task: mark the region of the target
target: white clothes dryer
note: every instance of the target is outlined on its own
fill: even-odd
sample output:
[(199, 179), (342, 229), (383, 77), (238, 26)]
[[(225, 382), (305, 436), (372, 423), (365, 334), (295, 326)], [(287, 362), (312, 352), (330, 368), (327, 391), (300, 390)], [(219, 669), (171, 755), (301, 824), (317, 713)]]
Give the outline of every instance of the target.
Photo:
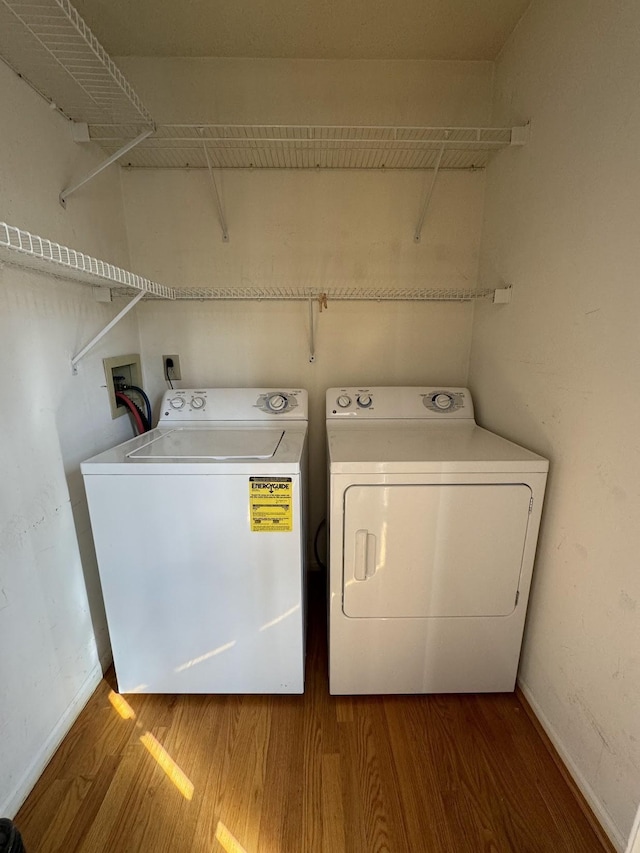
[(308, 408), (307, 391), (258, 389), (171, 390), (164, 395), (158, 427), (85, 462), (82, 466), (119, 691), (161, 693), (302, 693), (304, 689), (304, 601), (305, 569), (304, 500)]
[(516, 678), (549, 461), (476, 425), (471, 395), (465, 388), (329, 388), (326, 399), (329, 476), (329, 655), (330, 692), (334, 694), (429, 693), (513, 691)]

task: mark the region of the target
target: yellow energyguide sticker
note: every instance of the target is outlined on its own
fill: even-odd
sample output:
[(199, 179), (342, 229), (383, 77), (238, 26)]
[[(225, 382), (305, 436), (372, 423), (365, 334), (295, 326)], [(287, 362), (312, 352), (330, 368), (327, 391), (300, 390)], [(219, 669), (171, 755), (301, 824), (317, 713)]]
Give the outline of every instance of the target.
[(284, 477), (249, 477), (249, 503), (251, 532), (293, 532), (293, 485), (292, 478)]

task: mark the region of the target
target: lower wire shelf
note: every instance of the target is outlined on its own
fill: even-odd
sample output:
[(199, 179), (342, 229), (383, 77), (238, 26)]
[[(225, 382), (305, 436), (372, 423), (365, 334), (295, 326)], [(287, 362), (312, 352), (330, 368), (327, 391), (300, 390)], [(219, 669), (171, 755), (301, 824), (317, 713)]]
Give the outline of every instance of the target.
[(76, 375), (79, 362), (114, 325), (142, 300), (148, 298), (174, 301), (187, 300), (260, 300), (308, 301), (311, 340), (309, 361), (315, 361), (314, 340), (314, 304), (320, 312), (330, 301), (426, 302), (468, 302), (481, 299), (490, 299), (495, 302), (509, 302), (509, 287), (497, 290), (469, 288), (325, 287), (320, 286), (197, 288), (173, 288), (156, 282), (109, 263), (0, 221), (0, 262), (38, 271), (54, 278), (70, 279), (84, 284), (117, 290), (120, 295), (133, 297), (128, 304), (71, 359), (71, 370)]
[(329, 301), (437, 301), (462, 302), (493, 298), (495, 289), (459, 288), (338, 287), (304, 286), (193, 288), (174, 288), (154, 281), (107, 262), (0, 221), (0, 260), (10, 264), (44, 272), (58, 278), (65, 278), (94, 286), (98, 285), (116, 289), (123, 295), (136, 295), (141, 293), (145, 296), (167, 300), (317, 300), (324, 305)]

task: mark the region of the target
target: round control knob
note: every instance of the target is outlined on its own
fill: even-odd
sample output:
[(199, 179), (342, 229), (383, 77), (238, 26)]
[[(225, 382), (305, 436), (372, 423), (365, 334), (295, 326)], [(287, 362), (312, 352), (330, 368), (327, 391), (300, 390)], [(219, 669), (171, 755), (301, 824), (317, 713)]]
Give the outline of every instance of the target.
[(352, 402), (350, 397), (346, 395), (340, 395), (337, 400), (338, 406), (342, 408), (347, 408)]
[(277, 413), (282, 412), (287, 408), (288, 402), (287, 397), (282, 394), (274, 394), (267, 398), (267, 405), (270, 410)]
[(365, 408), (369, 408), (372, 404), (373, 401), (372, 398), (369, 394), (363, 394), (358, 396), (357, 401), (359, 407)]
[(191, 407), (194, 409), (202, 409), (205, 404), (205, 399), (200, 396), (196, 396), (191, 399)]
[(433, 399), (435, 406), (439, 409), (444, 411), (450, 408), (453, 402), (451, 396), (447, 394), (442, 393), (436, 395)]
[(185, 404), (184, 398), (180, 397), (174, 397), (169, 402), (171, 407), (177, 410), (182, 409)]

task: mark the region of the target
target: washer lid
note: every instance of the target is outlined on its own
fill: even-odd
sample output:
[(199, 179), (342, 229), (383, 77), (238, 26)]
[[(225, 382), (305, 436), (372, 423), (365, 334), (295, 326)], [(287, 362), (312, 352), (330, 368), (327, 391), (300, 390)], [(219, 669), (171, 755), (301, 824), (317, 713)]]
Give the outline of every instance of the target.
[(181, 426), (168, 429), (159, 427), (105, 451), (81, 463), (82, 475), (190, 475), (205, 474), (209, 475), (246, 474), (251, 476), (299, 474), (306, 442), (307, 422), (303, 421), (264, 425), (249, 421), (237, 422), (218, 422), (203, 426)]
[(135, 460), (200, 460), (269, 459), (273, 457), (284, 435), (284, 431), (277, 429), (237, 429), (231, 430), (209, 429), (175, 429), (161, 434), (126, 454), (127, 458)]

